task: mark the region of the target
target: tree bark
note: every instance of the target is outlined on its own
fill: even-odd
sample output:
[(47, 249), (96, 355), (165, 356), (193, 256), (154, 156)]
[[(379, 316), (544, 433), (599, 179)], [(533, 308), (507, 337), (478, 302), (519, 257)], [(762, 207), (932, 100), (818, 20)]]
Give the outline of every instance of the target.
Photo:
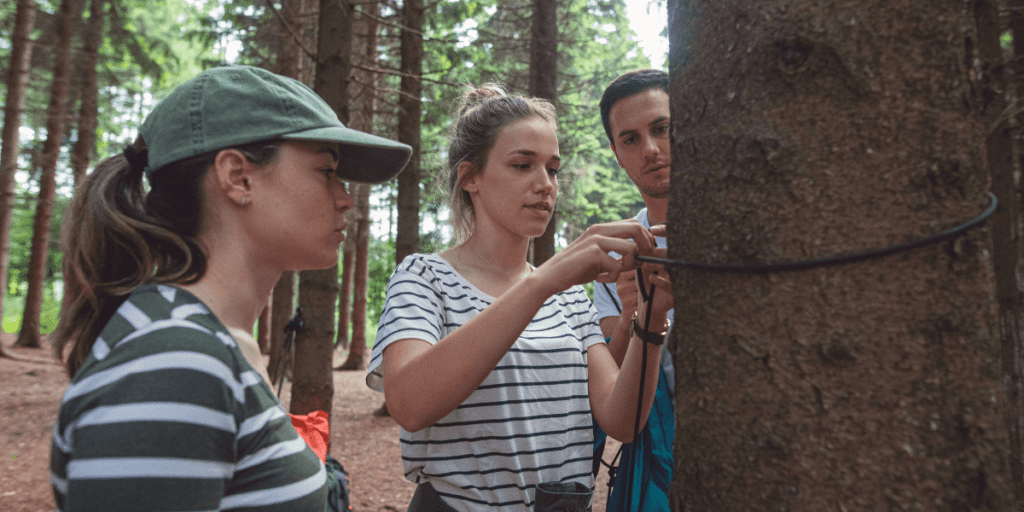
[[(1008, 462), (993, 272), (987, 258), (987, 232), (975, 228), (951, 240), (879, 259), (780, 273), (736, 273), (675, 269), (675, 329), (674, 351), (677, 426), (672, 490), (673, 510), (1017, 510)], [(941, 0), (924, 9), (901, 2), (830, 0), (796, 4), (779, 0), (669, 1), (673, 171), (668, 223), (670, 257), (692, 262), (747, 263), (812, 259), (888, 246), (940, 232), (977, 216), (988, 203), (983, 147), (985, 132), (971, 69), (976, 35), (973, 1)]]
[[(97, 73), (98, 49), (102, 41), (104, 21), (104, 7), (107, 0), (90, 0), (90, 15), (85, 34), (85, 40), (80, 64), (81, 74), (81, 101), (77, 125), (78, 137), (71, 152), (71, 159), (75, 188), (83, 181), (87, 173), (91, 157), (95, 149), (96, 131), (98, 124), (98, 96)], [(64, 292), (61, 304), (68, 304), (71, 298), (75, 297), (81, 293), (81, 285), (76, 277), (64, 275)]]
[[(335, 337), (335, 316), (338, 292), (338, 263), (328, 269), (299, 272), (299, 301), (304, 313), (305, 325), (296, 337), (295, 365), (291, 407), (292, 414), (307, 414), (315, 410), (331, 412), (334, 389), (333, 382), (333, 345)], [(348, 122), (348, 87), (351, 70), (352, 8), (347, 0), (320, 0), (316, 71), (313, 90), (329, 104), (343, 123)]]
[(1020, 422), (1024, 411), (1024, 405), (1021, 388), (1024, 365), (1022, 358), (1024, 319), (1024, 298), (1017, 275), (1020, 263), (1018, 249), (1019, 227), (1019, 213), (1017, 201), (1017, 188), (1014, 183), (1013, 145), (1009, 118), (1002, 118), (1008, 103), (1000, 36), (998, 6), (989, 0), (980, 0), (975, 3), (975, 16), (977, 27), (977, 47), (984, 81), (980, 84), (981, 98), (979, 112), (988, 128), (985, 145), (992, 190), (1001, 205), (992, 218), (992, 259), (999, 310), (998, 320), (1006, 398), (1005, 417), (1009, 439), (1008, 459), (1015, 497), (1019, 503), (1024, 503), (1024, 471)]
[[(366, 35), (353, 41), (353, 54), (359, 56), (362, 69), (353, 70), (355, 90), (352, 96), (353, 109), (349, 125), (355, 129), (373, 133), (377, 96), (378, 74), (364, 69), (376, 69), (379, 65), (378, 57), (379, 23), (376, 18), (380, 12), (380, 3), (361, 4), (362, 15), (354, 20), (357, 26), (354, 32)], [(364, 213), (368, 216), (368, 209), (364, 212), (360, 202), (352, 213), (346, 235), (342, 284), (342, 298), (339, 302), (339, 332), (338, 343), (342, 342), (342, 331), (346, 346), (350, 351), (345, 362), (335, 369), (342, 370), (360, 370), (365, 368), (365, 319), (362, 328), (364, 343), (361, 345), (350, 343), (349, 328), (351, 324), (356, 261), (355, 255), (360, 242), (359, 231), (361, 225), (358, 220)], [(365, 190), (358, 185), (353, 185), (352, 192), (359, 202), (365, 193), (366, 206), (371, 187), (367, 186)]]
[[(34, 25), (36, 13), (36, 2), (32, 0), (17, 0), (10, 64), (7, 77), (7, 91), (4, 109), (4, 126), (2, 134), (2, 149), (0, 149), (0, 316), (7, 289), (11, 230), (15, 182), (14, 177), (18, 167), (17, 162), (20, 148), (19, 133), (27, 83), (32, 46), (30, 36)], [(0, 355), (3, 355), (3, 348), (0, 344)]]
[[(303, 45), (309, 46), (309, 32), (305, 18), (306, 11), (309, 7), (309, 0), (289, 0), (282, 14), (284, 21), (291, 29), (282, 25), (280, 38), (283, 42), (279, 51), (277, 66), (280, 74), (291, 77), (309, 85), (312, 81), (308, 56), (302, 50)], [(269, 374), (273, 381), (278, 381), (277, 369), (285, 356), (283, 348), (286, 335), (284, 328), (295, 312), (295, 299), (296, 271), (287, 271), (282, 274), (272, 293), (271, 300), (270, 336), (269, 345)]]
[(271, 295), (268, 299), (267, 303), (264, 309), (261, 313), (257, 321), (257, 330), (256, 341), (262, 355), (268, 355), (270, 352), (270, 345), (271, 333), (274, 328), (272, 321), (273, 313), (272, 315), (273, 296)]
[[(531, 96), (546, 99), (554, 103), (557, 95), (558, 57), (557, 38), (558, 34), (557, 23), (557, 0), (533, 0), (531, 23), (529, 92)], [(545, 230), (541, 236), (533, 240), (533, 265), (539, 266), (552, 257), (555, 252), (555, 235), (557, 224), (557, 214), (553, 213)]]
[(371, 189), (370, 185), (361, 184), (354, 187), (357, 214), (356, 221), (356, 238), (353, 276), (352, 323), (352, 339), (348, 358), (342, 366), (343, 370), (356, 370), (365, 369), (365, 358), (367, 341), (366, 334), (367, 316), (366, 318), (369, 250), (368, 252), (370, 222), (369, 215), (369, 197)]
[(343, 246), (338, 306), (338, 330), (335, 348), (349, 349), (351, 344), (349, 328), (350, 324), (353, 287), (352, 283), (354, 259), (354, 252), (356, 232), (355, 223), (351, 221), (346, 230), (346, 236)]
[(401, 39), (401, 77), (398, 104), (398, 140), (410, 145), (413, 149), (411, 158), (405, 169), (398, 176), (397, 206), (396, 263), (400, 263), (405, 257), (419, 251), (420, 174), (422, 97), (422, 67), (424, 52), (422, 32), (425, 14), (423, 0), (405, 0), (403, 4)]
[(281, 361), (286, 355), (283, 350), (286, 336), (284, 329), (294, 313), (295, 307), (295, 295), (296, 271), (284, 271), (273, 289), (271, 300), (270, 337), (270, 355), (268, 365), (268, 372), (272, 382), (278, 382), (282, 377), (278, 375)]
[(59, 8), (58, 23), (58, 40), (46, 124), (47, 137), (44, 143), (42, 168), (39, 183), (40, 188), (35, 216), (30, 260), (26, 278), (28, 283), (20, 333), (15, 346), (36, 348), (40, 346), (40, 319), (50, 243), (50, 230), (55, 188), (55, 175), (64, 125), (71, 58), (71, 47), (76, 23), (81, 19), (81, 0), (62, 0)]

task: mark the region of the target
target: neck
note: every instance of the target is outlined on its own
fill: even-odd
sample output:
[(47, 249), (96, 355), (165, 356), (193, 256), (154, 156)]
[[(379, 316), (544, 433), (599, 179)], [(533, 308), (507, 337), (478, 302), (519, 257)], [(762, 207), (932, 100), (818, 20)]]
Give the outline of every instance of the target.
[(280, 276), (280, 271), (274, 272), (254, 266), (251, 261), (233, 252), (229, 253), (210, 251), (206, 272), (200, 280), (191, 284), (179, 286), (189, 291), (201, 299), (227, 328), (251, 332), (259, 316), (267, 304), (273, 288)]
[(652, 198), (645, 195), (644, 194), (643, 199), (648, 211), (648, 218), (649, 222), (652, 226), (665, 223), (667, 214), (668, 202), (668, 198)]
[(525, 238), (513, 240), (505, 239), (492, 233), (487, 233), (478, 229), (460, 246), (479, 259), (484, 259), (483, 266), (492, 266), (508, 276), (516, 276), (526, 268), (526, 258), (529, 247), (529, 239)]

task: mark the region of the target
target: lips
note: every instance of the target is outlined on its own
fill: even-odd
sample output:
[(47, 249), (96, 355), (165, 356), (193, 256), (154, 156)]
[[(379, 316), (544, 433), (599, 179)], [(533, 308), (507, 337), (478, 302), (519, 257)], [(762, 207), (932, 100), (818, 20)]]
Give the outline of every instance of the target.
[(669, 168), (669, 164), (659, 164), (657, 165), (652, 167), (645, 171), (647, 173), (653, 173), (661, 171), (661, 170)]
[(533, 204), (524, 205), (528, 208), (540, 210), (547, 212), (552, 212), (552, 206), (550, 203), (543, 201), (532, 203)]

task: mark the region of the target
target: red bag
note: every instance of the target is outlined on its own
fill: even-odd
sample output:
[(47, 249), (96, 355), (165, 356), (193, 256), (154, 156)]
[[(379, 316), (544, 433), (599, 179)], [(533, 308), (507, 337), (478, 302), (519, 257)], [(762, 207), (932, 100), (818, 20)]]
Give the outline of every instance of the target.
[(318, 410), (306, 415), (294, 415), (290, 414), (292, 423), (299, 434), (322, 461), (325, 461), (328, 449), (329, 437), (329, 421), (328, 414), (324, 411)]

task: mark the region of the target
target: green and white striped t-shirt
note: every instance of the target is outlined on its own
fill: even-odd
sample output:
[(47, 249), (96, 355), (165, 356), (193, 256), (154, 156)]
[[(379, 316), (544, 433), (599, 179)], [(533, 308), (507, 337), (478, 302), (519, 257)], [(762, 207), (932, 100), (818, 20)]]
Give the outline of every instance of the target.
[[(589, 404), (586, 350), (592, 345), (603, 342), (592, 305), (583, 288), (577, 286), (550, 297), (481, 385), (454, 411), (431, 426), (416, 432), (401, 431), (402, 456), (406, 478), (417, 483), (429, 482), (449, 505), (460, 512), (497, 509), (520, 512), (532, 511), (536, 484), (554, 481), (574, 481), (593, 489), (593, 422)], [(413, 254), (404, 260), (391, 277), (366, 380), (370, 387), (382, 391), (383, 369), (381, 365), (384, 348), (394, 341), (411, 338), (436, 343), (486, 308), (494, 299), (475, 288), (438, 255)]]
[(183, 511), (235, 510), (256, 511), (322, 511), (326, 502), (325, 467), (292, 426), (290, 418), (272, 391), (247, 362), (227, 330), (199, 299), (182, 289), (164, 285), (144, 285), (133, 292), (112, 317), (93, 346), (91, 354), (68, 387), (62, 401), (51, 450), (51, 480), (58, 509), (64, 512), (84, 510)]

